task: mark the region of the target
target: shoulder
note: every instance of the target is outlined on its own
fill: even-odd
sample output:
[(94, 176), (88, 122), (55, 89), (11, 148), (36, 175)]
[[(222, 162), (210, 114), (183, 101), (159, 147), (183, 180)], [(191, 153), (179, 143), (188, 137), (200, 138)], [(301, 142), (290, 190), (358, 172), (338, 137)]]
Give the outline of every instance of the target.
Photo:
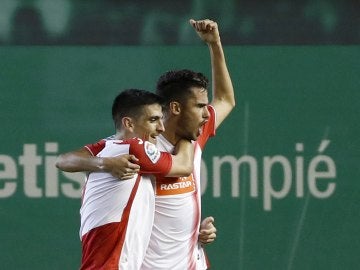
[(95, 156), (104, 149), (106, 144), (106, 140), (104, 139), (101, 140), (95, 143), (85, 145), (84, 148), (88, 150), (93, 156)]
[(138, 157), (146, 157), (152, 161), (154, 163), (155, 163), (159, 160), (161, 153), (155, 144), (152, 143), (148, 141), (142, 140), (138, 138), (134, 138), (136, 139), (132, 139), (129, 141), (127, 140), (130, 146), (130, 153), (135, 155)]

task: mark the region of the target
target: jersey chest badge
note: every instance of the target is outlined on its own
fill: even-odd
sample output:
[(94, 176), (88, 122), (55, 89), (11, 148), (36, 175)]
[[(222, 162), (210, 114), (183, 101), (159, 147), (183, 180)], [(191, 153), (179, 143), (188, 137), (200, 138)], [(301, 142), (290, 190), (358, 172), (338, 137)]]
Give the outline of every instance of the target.
[(155, 164), (159, 159), (161, 154), (160, 152), (155, 145), (147, 141), (146, 140), (144, 144), (145, 152), (145, 153), (151, 161), (151, 162)]

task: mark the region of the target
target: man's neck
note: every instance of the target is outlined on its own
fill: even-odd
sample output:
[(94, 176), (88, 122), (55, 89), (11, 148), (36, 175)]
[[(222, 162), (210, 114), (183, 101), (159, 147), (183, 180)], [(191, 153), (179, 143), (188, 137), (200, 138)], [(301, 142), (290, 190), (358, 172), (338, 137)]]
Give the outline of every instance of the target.
[(178, 144), (177, 143), (181, 138), (182, 137), (178, 136), (177, 131), (176, 133), (178, 126), (178, 121), (177, 121), (173, 118), (169, 118), (164, 122), (165, 130), (162, 134), (164, 136), (167, 141), (174, 145)]
[(133, 134), (129, 134), (123, 131), (117, 131), (115, 135), (115, 139), (118, 140), (122, 140), (129, 139), (135, 136), (131, 135)]
[(171, 131), (166, 129), (162, 134), (163, 137), (169, 142), (173, 145), (176, 145), (180, 138), (177, 136), (175, 132), (171, 132)]

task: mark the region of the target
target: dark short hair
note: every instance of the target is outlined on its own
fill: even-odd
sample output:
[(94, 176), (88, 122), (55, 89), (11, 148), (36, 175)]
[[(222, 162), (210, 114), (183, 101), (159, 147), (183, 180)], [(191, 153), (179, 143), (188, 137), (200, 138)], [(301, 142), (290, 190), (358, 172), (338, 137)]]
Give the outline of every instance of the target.
[(117, 95), (113, 102), (112, 109), (112, 117), (114, 121), (115, 127), (118, 128), (121, 126), (121, 119), (126, 116), (131, 117), (138, 117), (142, 112), (143, 106), (147, 105), (158, 104), (163, 106), (163, 99), (158, 95), (154, 93), (145, 90), (137, 89), (125, 89)]
[(167, 105), (172, 101), (183, 102), (191, 92), (190, 89), (193, 87), (198, 87), (203, 88), (207, 90), (208, 86), (208, 80), (201, 72), (196, 72), (186, 69), (176, 70), (169, 71), (165, 73), (158, 79), (156, 93), (162, 97)]

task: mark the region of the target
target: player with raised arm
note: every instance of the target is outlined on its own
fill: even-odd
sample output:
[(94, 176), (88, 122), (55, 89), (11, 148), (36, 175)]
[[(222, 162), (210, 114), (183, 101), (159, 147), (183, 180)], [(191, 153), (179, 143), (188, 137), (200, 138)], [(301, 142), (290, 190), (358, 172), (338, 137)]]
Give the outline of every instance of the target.
[[(170, 71), (161, 76), (157, 84), (157, 93), (165, 100), (166, 106), (164, 124), (166, 130), (157, 138), (157, 147), (162, 151), (173, 152), (178, 142), (183, 138), (192, 140), (195, 148), (194, 159), (194, 172), (188, 177), (167, 179), (161, 176), (156, 177), (155, 186), (155, 218), (149, 246), (141, 269), (173, 270), (198, 269), (207, 269), (209, 265), (203, 250), (203, 245), (214, 241), (216, 234), (216, 229), (214, 225), (214, 219), (210, 217), (206, 218), (201, 222), (200, 166), (202, 152), (209, 138), (215, 135), (215, 131), (235, 106), (235, 100), (233, 87), (226, 63), (217, 23), (211, 20), (190, 20), (191, 25), (203, 41), (208, 45), (211, 59), (213, 92), (210, 104), (208, 98), (208, 80), (203, 74), (189, 70), (180, 70)], [(109, 166), (105, 170), (121, 172), (126, 177), (137, 171), (130, 167), (124, 168), (122, 164), (106, 161)], [(72, 152), (66, 159), (75, 160), (79, 159), (84, 167), (89, 167), (93, 170), (100, 170), (95, 166), (91, 166), (92, 162), (91, 158), (85, 157)], [(78, 171), (82, 171), (82, 167), (77, 167)], [(125, 163), (131, 161), (127, 159)], [(112, 166), (118, 167), (116, 170)]]
[[(193, 269), (207, 269), (209, 265), (199, 240), (204, 243), (211, 242), (215, 237), (212, 217), (207, 218), (201, 223), (200, 169), (202, 152), (208, 139), (215, 135), (215, 130), (229, 114), (235, 105), (234, 91), (226, 63), (218, 29), (217, 23), (211, 20), (189, 21), (199, 36), (209, 47), (211, 59), (213, 87), (213, 98), (210, 105), (208, 99), (208, 80), (203, 74), (189, 70), (182, 70), (170, 71), (161, 76), (157, 84), (157, 93), (165, 99), (166, 106), (164, 123), (166, 128), (165, 132), (158, 137), (157, 147), (163, 151), (172, 152), (177, 142), (182, 138), (192, 139), (195, 145), (194, 164), (194, 171), (190, 176), (173, 179), (173, 182), (165, 184), (166, 179), (162, 177), (156, 177), (155, 219), (152, 233), (142, 269), (146, 270), (155, 269), (163, 270), (168, 269), (176, 270)], [(192, 182), (191, 186), (179, 184)]]

